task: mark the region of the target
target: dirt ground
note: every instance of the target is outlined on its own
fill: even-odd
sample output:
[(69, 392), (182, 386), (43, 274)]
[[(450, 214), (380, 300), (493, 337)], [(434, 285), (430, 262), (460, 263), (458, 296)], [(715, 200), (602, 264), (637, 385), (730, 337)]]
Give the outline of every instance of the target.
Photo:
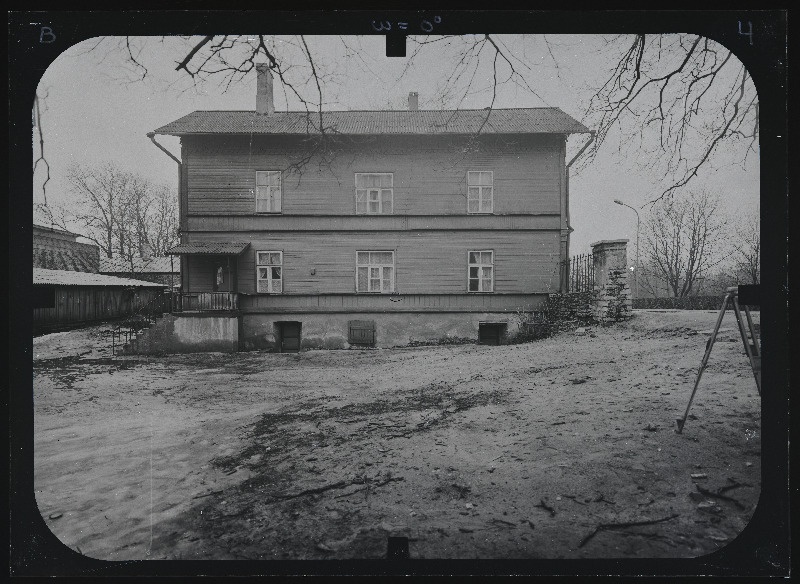
[(175, 355), (158, 358), (112, 358), (106, 326), (34, 338), (35, 476), (37, 502), (48, 526), (64, 544), (88, 556), (103, 559), (325, 559), (386, 557), (387, 536), (408, 536), (411, 558), (572, 558), (695, 557), (717, 550), (736, 537), (751, 518), (760, 493), (760, 400), (731, 312), (727, 316), (682, 435), (675, 432), (675, 418), (683, 414), (716, 312), (707, 311), (637, 311), (630, 321), (524, 344), (498, 347), (473, 345), (366, 350), (308, 351), (297, 354), (252, 353)]

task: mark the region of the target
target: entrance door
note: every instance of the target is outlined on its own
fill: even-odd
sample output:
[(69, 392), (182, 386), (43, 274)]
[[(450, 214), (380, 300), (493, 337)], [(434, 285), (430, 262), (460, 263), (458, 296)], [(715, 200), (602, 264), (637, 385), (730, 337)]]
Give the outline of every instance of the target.
[(280, 338), (280, 352), (296, 352), (300, 350), (301, 328), (301, 322), (279, 322)]
[(479, 323), (479, 344), (494, 345), (499, 345), (501, 336), (502, 328), (503, 325), (497, 324)]

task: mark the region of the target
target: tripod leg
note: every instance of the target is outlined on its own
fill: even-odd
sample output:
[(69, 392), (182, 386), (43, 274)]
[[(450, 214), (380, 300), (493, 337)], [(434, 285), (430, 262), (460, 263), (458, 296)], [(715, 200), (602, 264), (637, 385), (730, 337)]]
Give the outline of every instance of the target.
[[(760, 382), (760, 364), (756, 364), (757, 340), (749, 313), (747, 315), (753, 340), (753, 347), (748, 340), (747, 335), (739, 306), (737, 297), (733, 296), (733, 305), (736, 318), (744, 346), (745, 352), (751, 365), (759, 394), (759, 396), (761, 391)], [(746, 312), (749, 309), (745, 308)]]
[(700, 365), (692, 392), (683, 417), (676, 420), (678, 429), (678, 433), (681, 433), (686, 420), (703, 372), (706, 366), (714, 343), (718, 334), (722, 320), (726, 311), (731, 294), (727, 293), (724, 298), (722, 307), (719, 314), (711, 337), (707, 342), (705, 352)]
[(744, 310), (753, 344), (752, 343), (753, 355), (760, 357), (760, 349), (758, 339), (748, 306), (744, 304)]

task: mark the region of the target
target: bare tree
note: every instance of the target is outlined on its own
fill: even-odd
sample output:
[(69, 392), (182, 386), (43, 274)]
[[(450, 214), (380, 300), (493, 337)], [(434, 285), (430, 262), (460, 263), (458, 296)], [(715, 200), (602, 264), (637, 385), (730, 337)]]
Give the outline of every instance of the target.
[(78, 204), (74, 214), (74, 219), (83, 229), (83, 235), (96, 243), (108, 258), (112, 258), (115, 251), (122, 255), (129, 241), (125, 235), (128, 192), (131, 175), (111, 163), (105, 163), (96, 167), (73, 164), (66, 174), (72, 191), (78, 198)]
[(164, 256), (168, 250), (179, 243), (178, 233), (179, 225), (177, 207), (177, 197), (173, 189), (165, 185), (154, 186), (151, 192), (152, 200), (148, 225), (148, 241), (154, 256)]
[(646, 286), (660, 281), (665, 283), (673, 297), (686, 297), (696, 293), (698, 284), (726, 257), (720, 252), (725, 232), (726, 222), (721, 214), (718, 197), (700, 193), (681, 197), (668, 197), (653, 205), (643, 228), (644, 234), (643, 252), (649, 277), (645, 279)]
[(724, 47), (706, 38), (692, 35), (618, 35), (607, 42), (606, 51), (615, 57), (615, 66), (603, 85), (596, 90), (590, 101), (586, 118), (598, 134), (583, 163), (591, 161), (615, 130), (620, 131), (622, 147), (635, 148), (637, 161), (667, 178), (667, 184), (655, 200), (671, 195), (690, 183), (721, 149), (731, 150), (736, 142), (743, 141), (746, 146), (741, 161), (745, 163), (750, 152), (756, 152), (759, 129), (758, 96), (746, 68)]
[(47, 94), (40, 96), (38, 92), (34, 95), (34, 104), (32, 112), (32, 124), (36, 131), (37, 136), (34, 141), (36, 143), (38, 137), (39, 154), (33, 164), (33, 174), (35, 175), (37, 170), (40, 166), (44, 169), (45, 177), (42, 183), (43, 207), (46, 209), (48, 205), (47, 198), (47, 183), (51, 180), (49, 164), (45, 155), (45, 144), (42, 120), (42, 106), (45, 102), (47, 98)]
[(172, 189), (164, 185), (154, 185), (140, 175), (122, 169), (112, 163), (107, 162), (97, 166), (72, 165), (67, 174), (72, 191), (77, 197), (77, 203), (72, 211), (48, 208), (42, 212), (52, 214), (65, 229), (68, 223), (77, 223), (82, 229), (84, 236), (96, 243), (107, 257), (123, 259), (132, 273), (138, 271), (136, 259), (144, 255), (147, 248), (158, 256), (177, 243), (177, 198)]
[(738, 281), (757, 285), (760, 281), (760, 260), (761, 250), (759, 209), (753, 213), (746, 215), (737, 222), (734, 229), (734, 237), (731, 245), (735, 249), (734, 258)]

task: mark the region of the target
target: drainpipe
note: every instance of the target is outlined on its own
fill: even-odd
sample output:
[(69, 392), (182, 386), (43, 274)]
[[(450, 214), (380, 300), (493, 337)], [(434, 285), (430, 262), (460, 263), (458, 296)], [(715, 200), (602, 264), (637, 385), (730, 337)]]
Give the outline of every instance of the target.
[(565, 186), (566, 222), (568, 230), (567, 235), (566, 258), (568, 261), (569, 257), (569, 236), (572, 230), (570, 223), (569, 198), (569, 172), (570, 168), (573, 164), (593, 142), (596, 136), (596, 131), (592, 130), (589, 138), (582, 148), (578, 152), (568, 163), (565, 168)]
[[(145, 135), (152, 141), (152, 143), (167, 155), (178, 165), (178, 184), (179, 206), (179, 238), (182, 243), (183, 226), (180, 215), (183, 215), (181, 206), (183, 195), (182, 166), (182, 161), (175, 156), (159, 143), (155, 140), (155, 132), (149, 132)], [(183, 281), (183, 274), (185, 270), (182, 269), (181, 277)], [(181, 262), (182, 268), (183, 266), (183, 262)]]

